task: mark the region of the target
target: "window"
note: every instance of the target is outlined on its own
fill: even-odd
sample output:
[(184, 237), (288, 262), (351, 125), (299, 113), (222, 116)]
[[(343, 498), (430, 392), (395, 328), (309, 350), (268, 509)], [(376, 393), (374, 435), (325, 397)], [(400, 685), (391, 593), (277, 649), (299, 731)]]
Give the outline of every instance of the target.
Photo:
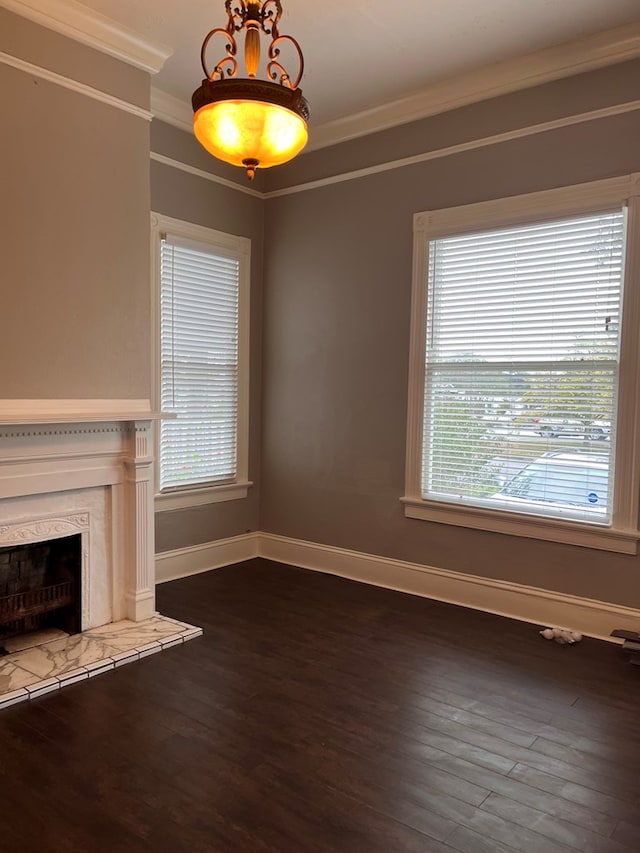
[(155, 351), (157, 404), (161, 411), (175, 416), (161, 420), (157, 435), (157, 509), (163, 509), (239, 498), (247, 495), (248, 385), (248, 309), (249, 240), (155, 215), (152, 219), (155, 312), (157, 320)]
[(411, 517), (633, 553), (637, 544), (638, 476), (636, 469), (636, 373), (638, 361), (638, 261), (637, 175), (592, 184), (416, 215), (414, 226), (414, 278), (405, 514)]

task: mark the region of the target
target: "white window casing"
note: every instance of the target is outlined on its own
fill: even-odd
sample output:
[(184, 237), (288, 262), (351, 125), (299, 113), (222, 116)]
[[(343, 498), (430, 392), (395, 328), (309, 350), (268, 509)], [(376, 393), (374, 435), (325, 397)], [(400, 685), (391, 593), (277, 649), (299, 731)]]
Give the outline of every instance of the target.
[(250, 483), (248, 479), (249, 387), (249, 306), (250, 240), (153, 213), (151, 217), (152, 306), (154, 325), (152, 334), (154, 406), (169, 415), (155, 431), (156, 457), (156, 512), (246, 497)]
[[(636, 554), (638, 541), (640, 388), (640, 176), (636, 174), (574, 186), (414, 215), (414, 247), (405, 494), (402, 499), (407, 517), (619, 552)], [(581, 503), (567, 499), (579, 471), (585, 482)], [(491, 479), (502, 463), (506, 472), (494, 489)], [(554, 417), (564, 405), (575, 417)]]

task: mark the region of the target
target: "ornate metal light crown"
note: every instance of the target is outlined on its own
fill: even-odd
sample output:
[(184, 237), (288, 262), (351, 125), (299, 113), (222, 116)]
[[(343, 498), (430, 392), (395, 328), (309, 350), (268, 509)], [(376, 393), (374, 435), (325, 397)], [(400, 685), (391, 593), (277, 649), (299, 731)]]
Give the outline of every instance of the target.
[[(227, 27), (212, 29), (204, 39), (201, 51), (201, 60), (205, 78), (192, 97), (195, 136), (210, 153), (226, 162), (245, 167), (249, 179), (253, 178), (256, 168), (266, 168), (286, 162), (296, 156), (308, 141), (309, 106), (298, 86), (304, 70), (303, 54), (297, 41), (289, 35), (281, 35), (278, 26), (282, 13), (281, 0), (241, 0), (232, 7), (232, 0), (226, 0)], [(206, 59), (210, 44), (216, 35), (226, 41), (224, 56), (210, 69)], [(285, 43), (292, 46), (298, 61), (297, 74), (293, 78), (282, 63), (281, 46)], [(257, 79), (261, 55), (260, 42), (262, 35), (270, 39), (267, 50), (266, 79)], [(238, 48), (236, 33), (245, 33), (244, 58), (247, 77), (239, 78)]]

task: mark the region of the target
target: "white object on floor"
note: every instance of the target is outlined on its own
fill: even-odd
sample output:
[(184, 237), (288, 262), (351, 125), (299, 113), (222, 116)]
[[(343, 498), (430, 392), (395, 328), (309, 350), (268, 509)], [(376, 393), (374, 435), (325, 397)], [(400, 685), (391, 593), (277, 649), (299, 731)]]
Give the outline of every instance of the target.
[(546, 639), (555, 641), (560, 644), (574, 644), (582, 640), (582, 634), (567, 629), (556, 627), (552, 627), (540, 631), (539, 633)]

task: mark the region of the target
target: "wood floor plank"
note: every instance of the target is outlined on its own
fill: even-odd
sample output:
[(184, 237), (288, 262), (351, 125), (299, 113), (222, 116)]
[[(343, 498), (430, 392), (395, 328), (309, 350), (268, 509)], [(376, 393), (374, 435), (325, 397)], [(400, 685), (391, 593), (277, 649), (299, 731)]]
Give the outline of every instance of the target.
[(580, 768), (599, 778), (606, 777), (614, 783), (618, 782), (634, 789), (637, 794), (640, 790), (640, 781), (636, 762), (637, 758), (633, 754), (633, 749), (627, 749), (626, 753), (621, 753), (619, 748), (609, 750), (607, 756), (595, 754), (591, 751), (581, 749), (574, 745), (568, 746), (539, 736), (531, 746), (532, 751), (537, 752), (554, 759)]
[(556, 758), (535, 750), (534, 744), (521, 763), (533, 768), (549, 773), (569, 782), (573, 782), (606, 794), (612, 787), (619, 791), (620, 798), (636, 804), (636, 808), (640, 810), (640, 796), (632, 769), (624, 773), (606, 772), (602, 771), (599, 775), (592, 771), (587, 771), (581, 766)]
[(559, 776), (543, 772), (521, 764), (517, 764), (509, 775), (513, 778), (523, 782), (527, 785), (549, 793), (560, 798), (586, 807), (595, 809), (614, 818), (626, 820), (634, 820), (638, 813), (638, 807), (621, 796), (615, 788), (611, 789), (611, 793), (607, 794), (586, 786), (567, 781)]
[(0, 783), (3, 794), (1, 853), (349, 853), (636, 853), (640, 846), (639, 736), (636, 716), (638, 676), (617, 647), (590, 639), (569, 650), (543, 641), (536, 626), (258, 559), (159, 586), (158, 610), (204, 628), (203, 637), (29, 703), (0, 711)]
[(640, 850), (640, 817), (635, 821), (627, 821), (623, 820), (618, 822), (612, 835), (613, 838), (628, 846), (630, 848), (636, 850)]
[(516, 848), (506, 846), (464, 827), (459, 827), (456, 831), (450, 838), (448, 842), (451, 846), (460, 853), (512, 853)]
[(493, 793), (482, 803), (482, 809), (520, 826), (533, 830), (549, 839), (585, 853), (625, 853), (623, 845), (564, 820), (553, 817), (541, 811)]
[(448, 836), (456, 827), (453, 822), (447, 825), (442, 820), (436, 828), (432, 816), (425, 821), (425, 811), (410, 801), (397, 800), (398, 809), (394, 818), (389, 816), (389, 805), (393, 800), (387, 796), (385, 807), (382, 811), (365, 802), (358, 796), (352, 797), (313, 776), (302, 776), (290, 772), (288, 768), (278, 768), (268, 762), (257, 768), (256, 776), (270, 792), (276, 791), (285, 804), (295, 803), (305, 814), (309, 814), (309, 803), (317, 803), (317, 808), (311, 811), (314, 820), (321, 825), (315, 832), (318, 851), (378, 851), (386, 853), (391, 850), (414, 851), (421, 853), (448, 853), (449, 848), (434, 837), (433, 832), (439, 833), (443, 828)]

